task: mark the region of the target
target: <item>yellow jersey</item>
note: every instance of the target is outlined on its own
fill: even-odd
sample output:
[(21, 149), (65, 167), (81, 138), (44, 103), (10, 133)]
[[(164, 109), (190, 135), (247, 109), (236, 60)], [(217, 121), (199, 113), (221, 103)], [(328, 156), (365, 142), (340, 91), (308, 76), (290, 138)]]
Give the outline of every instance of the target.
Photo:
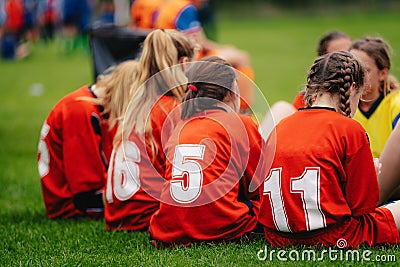
[(390, 134), (394, 128), (400, 116), (400, 91), (395, 91), (397, 92), (392, 92), (385, 96), (382, 94), (375, 102), (371, 107), (368, 112), (362, 112), (359, 107), (354, 115), (354, 119), (356, 120), (364, 127), (368, 134), (370, 141), (371, 150), (374, 157), (379, 157)]

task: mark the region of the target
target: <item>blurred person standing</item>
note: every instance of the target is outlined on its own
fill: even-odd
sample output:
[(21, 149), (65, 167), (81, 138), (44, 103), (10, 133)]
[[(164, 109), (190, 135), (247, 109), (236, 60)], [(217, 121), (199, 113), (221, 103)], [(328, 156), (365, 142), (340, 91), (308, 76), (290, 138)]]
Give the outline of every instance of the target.
[(38, 0), (37, 16), (39, 20), (40, 38), (46, 42), (54, 39), (57, 30), (60, 25), (62, 18), (62, 11), (63, 5), (62, 0)]
[(1, 54), (3, 58), (8, 60), (25, 58), (29, 53), (28, 47), (23, 42), (23, 36), (25, 23), (25, 19), (24, 4), (23, 0), (5, 0), (4, 5), (4, 11), (3, 15), (5, 15), (3, 30), (1, 41)]
[(87, 49), (87, 36), (91, 21), (92, 17), (92, 7), (88, 0), (63, 0), (63, 14), (62, 20), (63, 28), (62, 32), (65, 44), (65, 52), (69, 52), (73, 51), (80, 46), (85, 50)]
[(37, 7), (38, 1), (36, 0), (25, 0), (23, 1), (24, 9), (24, 25), (23, 34), (26, 41), (37, 41), (39, 38), (39, 32), (37, 14)]

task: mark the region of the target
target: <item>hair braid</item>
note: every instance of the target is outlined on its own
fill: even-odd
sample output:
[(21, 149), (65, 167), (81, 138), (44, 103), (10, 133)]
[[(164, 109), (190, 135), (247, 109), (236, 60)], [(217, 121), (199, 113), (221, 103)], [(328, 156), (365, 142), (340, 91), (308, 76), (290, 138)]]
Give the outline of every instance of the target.
[(350, 105), (350, 90), (352, 79), (351, 75), (355, 71), (352, 69), (352, 65), (350, 62), (350, 57), (345, 57), (343, 65), (339, 75), (343, 77), (338, 78), (339, 89), (340, 99), (340, 105), (339, 105), (341, 113), (346, 116), (350, 117), (351, 110)]
[(339, 51), (321, 56), (315, 60), (308, 73), (307, 83), (304, 96), (307, 107), (312, 106), (312, 105), (318, 95), (324, 92), (327, 92), (331, 94), (339, 94), (340, 99), (340, 103), (338, 103), (339, 112), (344, 115), (350, 117), (351, 112), (350, 99), (350, 90), (352, 83), (356, 83), (356, 89), (361, 88), (364, 84), (364, 70), (361, 65), (349, 52), (343, 51)]

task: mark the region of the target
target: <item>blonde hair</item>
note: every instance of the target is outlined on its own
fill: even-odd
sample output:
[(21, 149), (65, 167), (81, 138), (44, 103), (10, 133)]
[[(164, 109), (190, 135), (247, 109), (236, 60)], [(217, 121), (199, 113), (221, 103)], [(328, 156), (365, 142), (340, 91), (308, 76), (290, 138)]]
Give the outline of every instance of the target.
[(187, 57), (191, 61), (194, 56), (194, 46), (184, 34), (174, 30), (162, 30), (158, 29), (151, 32), (146, 38), (143, 45), (143, 50), (139, 62), (139, 71), (136, 79), (133, 83), (130, 91), (132, 96), (131, 102), (127, 108), (124, 124), (119, 124), (115, 139), (117, 141), (121, 138), (126, 141), (133, 130), (140, 135), (145, 135), (148, 140), (154, 157), (157, 151), (157, 149), (152, 133), (152, 127), (149, 119), (152, 106), (156, 103), (159, 96), (166, 94), (173, 96), (177, 101), (181, 101), (185, 90), (185, 86), (187, 79), (182, 70), (178, 65), (179, 61), (182, 57)]
[(108, 122), (110, 131), (116, 125), (121, 122), (126, 109), (129, 103), (130, 95), (130, 88), (132, 84), (136, 79), (138, 61), (134, 60), (127, 60), (112, 68), (110, 74), (100, 75), (95, 85), (102, 93), (96, 98), (90, 98), (84, 97), (82, 99), (103, 107), (102, 114), (108, 114)]

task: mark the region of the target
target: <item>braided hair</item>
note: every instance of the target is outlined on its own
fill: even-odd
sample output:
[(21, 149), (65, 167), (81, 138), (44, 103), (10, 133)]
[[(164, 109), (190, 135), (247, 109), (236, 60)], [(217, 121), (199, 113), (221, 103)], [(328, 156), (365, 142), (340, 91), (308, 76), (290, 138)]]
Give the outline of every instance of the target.
[(308, 73), (307, 82), (305, 90), (305, 97), (306, 106), (311, 107), (317, 96), (325, 92), (332, 94), (339, 94), (340, 99), (339, 108), (339, 112), (349, 118), (351, 113), (350, 102), (350, 88), (354, 82), (357, 93), (364, 85), (364, 81), (365, 71), (361, 64), (353, 55), (346, 51), (339, 51), (323, 55), (315, 60)]

